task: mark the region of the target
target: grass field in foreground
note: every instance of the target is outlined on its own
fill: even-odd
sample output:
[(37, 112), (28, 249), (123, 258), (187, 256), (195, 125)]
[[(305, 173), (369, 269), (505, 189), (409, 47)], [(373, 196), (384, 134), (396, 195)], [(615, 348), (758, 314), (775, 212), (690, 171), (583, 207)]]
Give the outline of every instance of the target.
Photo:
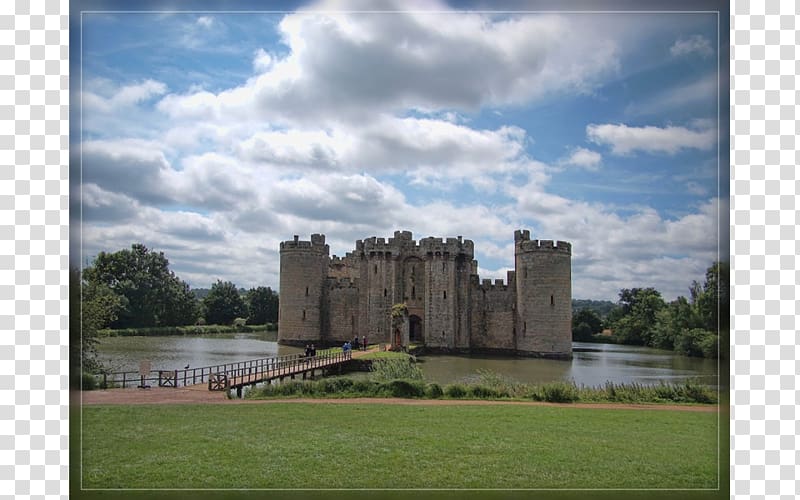
[(222, 405), (88, 406), (82, 409), (82, 457), (80, 467), (83, 488), (556, 488), (715, 488), (717, 484), (717, 414), (682, 411), (611, 410), (525, 406), (415, 406), (371, 404), (293, 404)]

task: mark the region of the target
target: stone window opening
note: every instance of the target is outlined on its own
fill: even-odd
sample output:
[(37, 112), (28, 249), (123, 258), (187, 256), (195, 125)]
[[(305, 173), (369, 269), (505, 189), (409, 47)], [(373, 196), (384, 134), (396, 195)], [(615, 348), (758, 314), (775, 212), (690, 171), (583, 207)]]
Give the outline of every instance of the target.
[(307, 286), (305, 289), (305, 296), (309, 296), (309, 289)]
[(442, 262), (442, 271), (445, 272), (446, 270), (446, 262)]
[(550, 305), (553, 306), (554, 306), (554, 297), (552, 294), (550, 297)]
[(415, 289), (415, 288), (416, 287), (412, 286), (411, 294), (411, 298), (414, 299), (416, 298)]
[(384, 297), (387, 297), (387, 289), (384, 289), (383, 294)]
[(305, 320), (306, 318), (306, 311), (304, 308), (302, 311), (302, 320)]
[(377, 274), (377, 270), (378, 272), (377, 267), (379, 266), (375, 265), (374, 266), (374, 274)]
[(447, 299), (447, 292), (445, 291), (443, 291), (443, 299)]
[(522, 330), (523, 336), (526, 334), (527, 327), (526, 329), (527, 323), (525, 322), (523, 322), (523, 332)]

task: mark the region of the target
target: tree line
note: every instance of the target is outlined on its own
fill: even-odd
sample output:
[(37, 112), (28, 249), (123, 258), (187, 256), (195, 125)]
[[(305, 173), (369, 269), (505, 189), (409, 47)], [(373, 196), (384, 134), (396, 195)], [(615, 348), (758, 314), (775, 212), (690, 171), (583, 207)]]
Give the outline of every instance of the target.
[[(730, 309), (729, 288), (729, 263), (716, 261), (707, 269), (704, 283), (693, 281), (689, 288), (689, 297), (681, 296), (667, 304), (655, 288), (633, 288), (620, 290), (618, 303), (605, 314), (601, 314), (595, 308), (584, 307), (574, 312), (572, 323), (573, 340), (580, 341), (598, 340), (603, 337), (597, 335), (606, 329), (611, 330), (611, 340), (617, 343), (648, 346), (656, 348), (674, 350), (682, 355), (715, 358), (720, 354), (727, 357)], [(724, 352), (717, 352), (720, 347)]]
[(107, 319), (101, 327), (120, 328), (137, 328), (202, 324), (232, 325), (235, 321), (250, 324), (276, 323), (278, 316), (278, 294), (269, 287), (255, 287), (248, 290), (238, 289), (232, 282), (217, 280), (202, 299), (198, 299), (187, 283), (182, 280), (169, 269), (169, 262), (162, 252), (155, 252), (138, 243), (117, 252), (100, 252), (93, 263), (82, 271), (80, 278), (84, 308), (100, 308), (104, 311), (98, 316)]

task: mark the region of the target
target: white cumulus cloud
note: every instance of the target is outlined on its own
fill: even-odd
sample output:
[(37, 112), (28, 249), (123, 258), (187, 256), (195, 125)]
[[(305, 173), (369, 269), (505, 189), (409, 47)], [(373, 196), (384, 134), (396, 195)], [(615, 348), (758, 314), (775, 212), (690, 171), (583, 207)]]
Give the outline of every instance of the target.
[(589, 124), (586, 129), (588, 139), (597, 144), (610, 146), (614, 154), (624, 155), (637, 151), (652, 153), (659, 153), (674, 154), (684, 149), (710, 150), (716, 142), (717, 131), (713, 128), (692, 129), (684, 127), (675, 126), (659, 127), (655, 126), (633, 127), (623, 124)]
[(602, 160), (602, 155), (594, 151), (584, 148), (579, 147), (572, 150), (570, 154), (565, 158), (561, 159), (560, 164), (565, 165), (570, 165), (584, 168), (588, 170), (597, 170)]

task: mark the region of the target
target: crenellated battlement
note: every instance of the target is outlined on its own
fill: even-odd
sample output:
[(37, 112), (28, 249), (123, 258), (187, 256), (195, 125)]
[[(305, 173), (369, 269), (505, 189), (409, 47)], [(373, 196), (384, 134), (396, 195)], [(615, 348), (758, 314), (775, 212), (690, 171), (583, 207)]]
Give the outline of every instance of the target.
[(557, 253), (561, 253), (567, 255), (571, 255), (571, 244), (563, 241), (543, 240), (530, 240), (524, 238), (516, 241), (515, 246), (518, 253), (548, 252)]
[(464, 240), (460, 235), (456, 238), (448, 238), (444, 239), (440, 238), (430, 237), (420, 240), (419, 245), (420, 252), (424, 254), (442, 255), (446, 253), (454, 257), (457, 255), (464, 255), (471, 260), (474, 255), (474, 243), (470, 240)]
[(471, 282), (474, 287), (481, 291), (489, 291), (508, 290), (513, 284), (513, 270), (508, 275), (508, 281), (501, 278), (493, 280), (489, 278), (480, 279), (478, 275), (473, 275), (473, 278)]
[(280, 242), (280, 252), (291, 251), (308, 251), (312, 253), (317, 253), (327, 255), (329, 254), (329, 246), (325, 242), (325, 236), (320, 234), (312, 234), (310, 241), (299, 240), (299, 235), (294, 235), (294, 239)]
[(470, 240), (464, 240), (460, 235), (456, 238), (438, 238), (430, 237), (420, 240), (418, 245), (410, 231), (395, 231), (394, 236), (387, 239), (380, 237), (371, 237), (356, 241), (355, 252), (360, 255), (383, 257), (404, 255), (409, 256), (415, 255), (422, 257), (428, 254), (440, 255), (447, 254), (451, 256), (464, 255), (471, 259), (474, 255), (474, 243)]
[[(507, 279), (481, 279), (474, 255), (474, 242), (460, 236), (443, 238), (428, 237), (415, 241), (410, 231), (394, 231), (391, 237), (370, 237), (355, 241), (355, 250), (342, 255), (331, 255), (323, 234), (312, 234), (308, 242), (298, 238), (280, 243), (281, 275), (278, 339), (279, 343), (301, 343), (305, 342), (336, 343), (364, 332), (381, 342), (405, 345), (415, 340), (433, 348), (468, 350), (497, 349), (528, 355), (570, 358), (571, 354), (571, 243), (563, 241), (531, 239), (531, 230), (514, 231), (514, 269), (506, 269)], [(393, 330), (387, 312), (389, 305), (400, 300), (407, 301), (414, 317), (399, 331)]]

